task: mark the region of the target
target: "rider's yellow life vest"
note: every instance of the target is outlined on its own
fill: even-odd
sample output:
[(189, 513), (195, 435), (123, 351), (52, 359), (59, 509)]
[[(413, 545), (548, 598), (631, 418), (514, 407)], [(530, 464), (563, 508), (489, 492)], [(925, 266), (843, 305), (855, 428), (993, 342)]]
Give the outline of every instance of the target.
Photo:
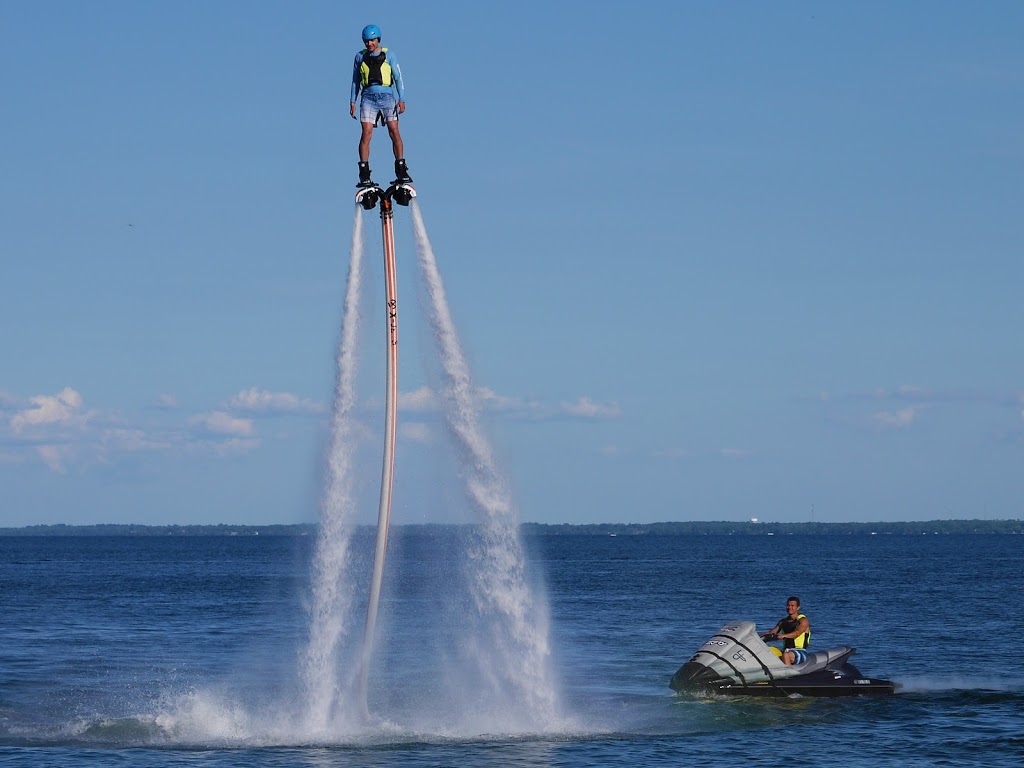
[[(784, 646), (787, 648), (794, 648), (801, 649), (808, 648), (811, 634), (809, 630), (793, 638), (788, 638), (784, 640)], [(799, 620), (807, 618), (804, 614), (800, 613), (796, 618), (796, 622), (793, 626), (794, 629)], [(787, 632), (793, 630), (783, 630)]]
[(362, 62), (360, 66), (360, 74), (362, 89), (371, 85), (381, 85), (387, 87), (392, 86), (392, 70), (386, 59), (387, 48), (379, 48), (381, 55), (371, 55), (367, 49), (362, 50)]

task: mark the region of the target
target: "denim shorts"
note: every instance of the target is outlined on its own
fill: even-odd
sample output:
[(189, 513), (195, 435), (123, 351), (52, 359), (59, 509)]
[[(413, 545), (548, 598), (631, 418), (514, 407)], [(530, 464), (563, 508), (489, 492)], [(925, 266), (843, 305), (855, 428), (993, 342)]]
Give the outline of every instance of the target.
[(383, 91), (381, 92), (363, 92), (360, 104), (359, 119), (361, 123), (385, 124), (385, 123), (398, 120), (397, 101), (392, 91)]

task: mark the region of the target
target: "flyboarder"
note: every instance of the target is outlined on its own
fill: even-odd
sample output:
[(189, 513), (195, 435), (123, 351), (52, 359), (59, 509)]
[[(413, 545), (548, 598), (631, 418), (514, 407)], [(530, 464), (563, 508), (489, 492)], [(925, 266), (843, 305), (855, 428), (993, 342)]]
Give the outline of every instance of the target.
[(362, 29), (362, 38), (365, 48), (357, 53), (354, 61), (350, 99), (350, 115), (356, 119), (356, 98), (361, 94), (358, 119), (361, 124), (361, 136), (359, 144), (359, 187), (370, 187), (374, 185), (369, 164), (370, 146), (373, 130), (379, 124), (386, 125), (392, 142), (395, 159), (395, 183), (407, 184), (412, 182), (404, 157), (404, 145), (399, 129), (398, 116), (405, 112), (404, 85), (397, 57), (394, 51), (381, 47), (381, 32), (378, 26), (371, 24)]

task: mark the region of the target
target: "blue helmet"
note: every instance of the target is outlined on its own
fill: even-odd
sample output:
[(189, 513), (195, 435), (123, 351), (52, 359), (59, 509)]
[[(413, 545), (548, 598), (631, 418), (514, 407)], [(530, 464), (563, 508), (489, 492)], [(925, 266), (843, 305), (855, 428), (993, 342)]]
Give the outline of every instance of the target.
[(363, 28), (362, 33), (362, 40), (366, 42), (373, 39), (377, 39), (381, 38), (381, 31), (378, 26), (371, 24)]

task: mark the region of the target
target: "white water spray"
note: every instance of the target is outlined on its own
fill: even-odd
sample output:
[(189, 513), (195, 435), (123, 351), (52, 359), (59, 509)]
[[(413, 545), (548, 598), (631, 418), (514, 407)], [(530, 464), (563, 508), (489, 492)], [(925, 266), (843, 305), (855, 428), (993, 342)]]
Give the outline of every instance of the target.
[(478, 639), (477, 655), (482, 676), (492, 690), (486, 693), (493, 700), (519, 704), (520, 726), (542, 729), (553, 727), (556, 714), (556, 696), (549, 663), (550, 653), (546, 607), (538, 601), (526, 579), (524, 565), (525, 558), (518, 530), (518, 518), (506, 483), (498, 471), (491, 447), (481, 427), (479, 403), (474, 391), (471, 375), (450, 313), (442, 281), (417, 202), (411, 205), (419, 268), (430, 298), (430, 317), (444, 372), (447, 423), (466, 466), (465, 493), (481, 521), (479, 537), (469, 559), (470, 590), (489, 637)]
[(350, 629), (352, 590), (345, 588), (351, 580), (347, 574), (354, 507), (352, 480), (353, 425), (351, 415), (355, 400), (356, 348), (359, 324), (359, 300), (364, 242), (361, 209), (357, 206), (355, 210), (348, 277), (337, 361), (337, 373), (325, 492), (321, 504), (321, 526), (314, 557), (310, 636), (302, 662), (302, 670), (307, 709), (307, 725), (315, 732), (325, 731), (337, 717), (342, 692), (339, 669), (339, 650)]
[[(410, 632), (397, 633), (411, 665), (388, 668), (382, 717), (368, 717), (364, 687), (355, 679), (361, 665), (352, 647), (353, 605), (361, 575), (354, 573), (351, 548), (355, 517), (355, 387), (364, 245), (363, 215), (358, 206), (354, 215), (349, 267), (337, 355), (337, 370), (319, 534), (313, 555), (308, 644), (299, 653), (299, 700), (251, 700), (248, 687), (193, 691), (172, 698), (153, 721), (173, 738), (233, 744), (327, 744), (422, 740), (425, 733), (455, 739), (482, 735), (564, 732), (571, 722), (560, 717), (551, 667), (546, 604), (527, 580), (516, 512), (480, 422), (480, 410), (467, 363), (460, 345), (419, 208), (413, 203), (412, 214), (420, 270), (431, 304), (428, 310), (444, 373), (447, 421), (463, 463), (466, 494), (480, 521), (465, 562), (468, 590), (446, 602), (431, 599), (416, 629), (439, 632), (445, 639), (435, 647)], [(373, 632), (368, 631), (362, 657), (364, 674)]]

